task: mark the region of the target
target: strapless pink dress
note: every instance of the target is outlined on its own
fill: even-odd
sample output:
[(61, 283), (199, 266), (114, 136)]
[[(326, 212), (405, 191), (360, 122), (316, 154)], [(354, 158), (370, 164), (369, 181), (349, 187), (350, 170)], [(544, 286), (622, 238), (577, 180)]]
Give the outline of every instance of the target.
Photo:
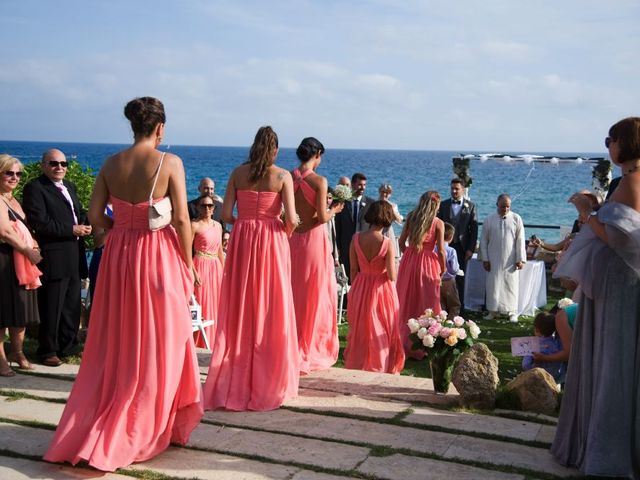
[[(291, 274), (292, 290), (295, 309), (300, 357), (300, 372), (306, 373), (331, 367), (337, 360), (339, 352), (339, 341), (336, 316), (337, 310), (337, 286), (331, 248), (324, 224), (319, 224), (304, 233), (293, 233), (289, 240), (292, 261)], [(313, 171), (309, 170), (302, 173), (297, 169), (293, 171), (294, 190), (301, 189), (305, 199), (310, 205), (315, 206), (317, 192), (303, 179)]]
[(294, 307), (291, 291), (291, 265), (289, 245), (283, 223), (280, 219), (281, 198), (278, 192), (237, 190), (238, 217), (233, 227), (228, 246), (223, 276), (217, 327), (210, 366), (204, 389), (204, 405), (206, 410), (223, 409), (239, 411), (276, 409), (288, 399), (297, 396), (299, 377), (299, 360)]
[(44, 457), (46, 461), (76, 463), (83, 459), (99, 470), (110, 471), (151, 458), (166, 449), (172, 441), (184, 445), (203, 415), (198, 364), (192, 334), (188, 301), (192, 288), (190, 275), (181, 256), (176, 233), (172, 226), (153, 232), (148, 229), (148, 202), (133, 204), (112, 197), (114, 224), (106, 242), (98, 277), (98, 284), (91, 312), (90, 326), (80, 369), (52, 442)]
[(399, 327), (406, 355), (416, 359), (421, 359), (425, 356), (423, 350), (411, 350), (412, 344), (409, 338), (409, 329), (407, 325), (408, 318), (415, 318), (423, 313), (429, 307), (437, 314), (441, 312), (440, 295), (441, 269), (437, 254), (434, 250), (436, 241), (435, 230), (436, 223), (443, 221), (434, 217), (430, 230), (423, 240), (422, 248), (419, 252), (414, 246), (409, 246), (402, 255), (398, 271), (397, 290), (400, 304), (399, 315)]
[(396, 374), (400, 373), (404, 366), (405, 356), (399, 331), (398, 320), (399, 303), (395, 285), (387, 276), (386, 257), (389, 246), (389, 238), (385, 237), (379, 251), (371, 260), (367, 259), (359, 244), (359, 234), (355, 234), (352, 240), (357, 255), (359, 270), (350, 290), (347, 314), (349, 321), (349, 329), (344, 356), (345, 368)]
[[(201, 306), (203, 319), (217, 321), (220, 292), (220, 286), (223, 272), (221, 259), (217, 256), (222, 238), (222, 226), (215, 220), (210, 227), (196, 234), (193, 245), (195, 253), (193, 260), (194, 266), (201, 280), (200, 285), (195, 286), (194, 293), (197, 301)], [(210, 346), (214, 343), (215, 324), (204, 329)], [(206, 347), (199, 331), (193, 334), (196, 346), (202, 348)]]

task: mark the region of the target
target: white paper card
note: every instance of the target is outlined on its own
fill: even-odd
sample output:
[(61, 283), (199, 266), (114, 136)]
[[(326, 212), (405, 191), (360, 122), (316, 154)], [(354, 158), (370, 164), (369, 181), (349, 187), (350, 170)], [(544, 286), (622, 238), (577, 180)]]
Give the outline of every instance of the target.
[(535, 352), (540, 352), (540, 337), (534, 336), (530, 336), (528, 337), (517, 337), (511, 338), (511, 351), (513, 356), (526, 356), (530, 355)]

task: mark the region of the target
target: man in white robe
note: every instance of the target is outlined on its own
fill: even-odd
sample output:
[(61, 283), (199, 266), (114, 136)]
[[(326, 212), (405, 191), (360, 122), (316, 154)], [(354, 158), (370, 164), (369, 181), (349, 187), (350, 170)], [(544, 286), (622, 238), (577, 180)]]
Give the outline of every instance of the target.
[(497, 213), (491, 215), (484, 221), (480, 245), (480, 255), (484, 268), (487, 272), (486, 281), (486, 307), (489, 313), (484, 319), (493, 319), (496, 313), (508, 314), (510, 322), (518, 322), (519, 271), (523, 268), (526, 258), (524, 226), (521, 217), (511, 211), (511, 199), (507, 194), (503, 194), (498, 197), (497, 204)]

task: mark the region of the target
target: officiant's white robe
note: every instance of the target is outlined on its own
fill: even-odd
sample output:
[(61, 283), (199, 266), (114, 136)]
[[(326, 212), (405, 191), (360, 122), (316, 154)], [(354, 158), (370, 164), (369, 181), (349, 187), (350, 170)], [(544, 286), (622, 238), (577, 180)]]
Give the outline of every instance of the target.
[(526, 262), (526, 256), (524, 226), (520, 216), (510, 211), (503, 219), (497, 212), (486, 218), (483, 225), (480, 246), (480, 256), (482, 261), (490, 261), (491, 268), (486, 277), (486, 307), (488, 311), (504, 313), (514, 313), (518, 310), (519, 272), (514, 265), (518, 262)]

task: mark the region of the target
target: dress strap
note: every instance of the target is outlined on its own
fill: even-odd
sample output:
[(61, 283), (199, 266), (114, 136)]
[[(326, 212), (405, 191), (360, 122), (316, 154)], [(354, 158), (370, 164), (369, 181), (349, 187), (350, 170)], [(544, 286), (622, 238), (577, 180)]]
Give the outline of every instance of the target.
[(294, 186), (294, 193), (299, 189), (303, 189), (302, 190), (304, 197), (311, 206), (315, 206), (316, 192), (304, 179), (314, 171), (309, 169), (302, 172), (297, 168), (293, 170), (292, 174)]
[(160, 160), (159, 165), (155, 174), (153, 183), (149, 196), (149, 205), (152, 205), (153, 201), (153, 195), (157, 181), (162, 165), (166, 152), (162, 152), (162, 154)]

